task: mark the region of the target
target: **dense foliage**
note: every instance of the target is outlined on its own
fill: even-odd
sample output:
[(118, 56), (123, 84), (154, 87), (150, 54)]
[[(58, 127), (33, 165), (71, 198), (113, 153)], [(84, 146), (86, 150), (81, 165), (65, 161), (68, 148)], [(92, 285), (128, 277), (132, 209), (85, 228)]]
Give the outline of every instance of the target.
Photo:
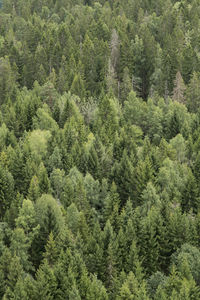
[(3, 0), (0, 12), (0, 261), (0, 298), (21, 300), (56, 299), (81, 300), (137, 300), (179, 300), (200, 299), (200, 77), (200, 0), (150, 0), (98, 0)]

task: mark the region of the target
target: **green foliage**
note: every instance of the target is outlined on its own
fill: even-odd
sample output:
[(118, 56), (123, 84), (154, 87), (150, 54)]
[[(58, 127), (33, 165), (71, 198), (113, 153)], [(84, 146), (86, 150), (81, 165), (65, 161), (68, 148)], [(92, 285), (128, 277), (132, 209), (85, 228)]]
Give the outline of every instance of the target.
[(118, 300), (122, 300), (129, 299), (129, 300), (134, 299), (140, 299), (147, 300), (149, 299), (145, 291), (145, 287), (144, 283), (140, 284), (137, 279), (132, 272), (130, 272), (127, 277), (120, 290), (120, 293), (118, 297), (117, 298)]
[(190, 112), (196, 112), (199, 108), (199, 102), (200, 104), (199, 97), (199, 76), (195, 71), (192, 76), (190, 82), (186, 91), (187, 101), (187, 106)]
[(35, 208), (33, 202), (32, 203), (29, 199), (25, 200), (27, 199), (23, 200), (22, 207), (20, 208), (18, 216), (15, 221), (16, 223), (17, 228), (22, 228), (24, 232), (28, 238), (30, 243), (32, 242), (34, 237), (38, 232), (39, 228), (39, 224), (37, 223), (36, 214)]
[(38, 298), (54, 299), (56, 296), (56, 288), (57, 290), (56, 278), (53, 271), (49, 265), (48, 264), (46, 260), (44, 260), (44, 261), (41, 265), (38, 271), (37, 270), (35, 285), (35, 299)]
[(41, 259), (46, 245), (48, 240), (49, 234), (52, 232), (54, 236), (56, 236), (63, 230), (64, 226), (64, 218), (61, 211), (60, 207), (57, 204), (56, 200), (50, 195), (44, 195), (36, 201), (36, 220), (40, 227), (39, 226), (39, 231), (37, 235), (35, 237), (33, 243), (34, 243), (34, 247), (32, 247), (32, 258), (35, 265), (37, 266)]
[[(164, 286), (167, 281), (167, 277), (162, 273), (158, 271), (152, 275), (151, 276), (148, 281), (148, 289), (151, 296), (153, 298), (158, 288), (160, 289)], [(162, 297), (161, 299), (163, 299)]]
[(93, 299), (181, 300), (200, 299), (199, 285), (200, 209), (200, 113), (199, 78), (200, 70), (199, 41), (199, 1), (151, 0), (104, 1), (67, 0), (0, 0), (0, 253), (0, 298), (25, 300), (48, 299), (68, 300)]
[(2, 166), (0, 164), (0, 219), (2, 220), (6, 211), (10, 206), (14, 196), (15, 196), (14, 191), (14, 181), (11, 173), (6, 169)]
[(199, 268), (200, 258), (200, 254), (199, 249), (189, 244), (183, 244), (180, 249), (177, 250), (172, 256), (172, 263), (176, 265), (177, 269), (181, 272), (184, 271), (183, 268), (184, 261), (187, 261), (189, 272), (191, 272), (192, 275), (197, 284), (199, 283), (200, 279)]
[(47, 151), (47, 143), (51, 136), (51, 133), (47, 130), (42, 130), (38, 129), (31, 132), (28, 138), (28, 145), (30, 149), (30, 151), (33, 157), (36, 161), (39, 161), (46, 155)]
[(1, 105), (11, 96), (15, 89), (15, 74), (11, 67), (11, 65), (8, 56), (4, 57), (1, 57), (0, 64), (0, 95), (1, 93), (0, 99), (0, 103)]
[(108, 299), (108, 295), (107, 295), (105, 287), (102, 284), (96, 277), (97, 276), (93, 276), (92, 280), (86, 295), (86, 299), (89, 300), (89, 299), (94, 300), (106, 300)]

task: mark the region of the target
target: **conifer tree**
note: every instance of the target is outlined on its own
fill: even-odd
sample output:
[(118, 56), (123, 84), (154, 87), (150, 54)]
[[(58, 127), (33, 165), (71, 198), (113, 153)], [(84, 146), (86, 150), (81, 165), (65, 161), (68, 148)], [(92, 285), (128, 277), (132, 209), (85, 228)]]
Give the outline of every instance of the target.
[(185, 98), (184, 94), (186, 89), (183, 79), (180, 72), (178, 71), (176, 75), (176, 78), (174, 82), (173, 98), (173, 100), (178, 102), (183, 103), (185, 102)]

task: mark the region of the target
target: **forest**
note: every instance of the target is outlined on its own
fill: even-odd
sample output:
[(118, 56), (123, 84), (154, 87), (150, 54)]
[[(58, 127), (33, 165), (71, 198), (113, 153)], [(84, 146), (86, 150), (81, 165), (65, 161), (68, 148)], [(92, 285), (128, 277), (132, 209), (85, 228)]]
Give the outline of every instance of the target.
[(0, 299), (9, 300), (195, 300), (200, 299), (200, 0), (96, 0), (2, 0), (0, 4)]

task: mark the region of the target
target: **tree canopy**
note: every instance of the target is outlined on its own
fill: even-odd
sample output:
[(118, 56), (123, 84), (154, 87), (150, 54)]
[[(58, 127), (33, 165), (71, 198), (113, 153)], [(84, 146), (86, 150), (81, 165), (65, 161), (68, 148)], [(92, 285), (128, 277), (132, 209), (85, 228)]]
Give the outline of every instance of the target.
[(150, 1), (132, 0), (123, 1), (115, 0), (0, 0), (0, 299), (34, 300), (39, 299), (133, 300), (200, 299), (200, 91), (200, 42), (199, 38), (200, 18), (199, 0), (154, 0)]

